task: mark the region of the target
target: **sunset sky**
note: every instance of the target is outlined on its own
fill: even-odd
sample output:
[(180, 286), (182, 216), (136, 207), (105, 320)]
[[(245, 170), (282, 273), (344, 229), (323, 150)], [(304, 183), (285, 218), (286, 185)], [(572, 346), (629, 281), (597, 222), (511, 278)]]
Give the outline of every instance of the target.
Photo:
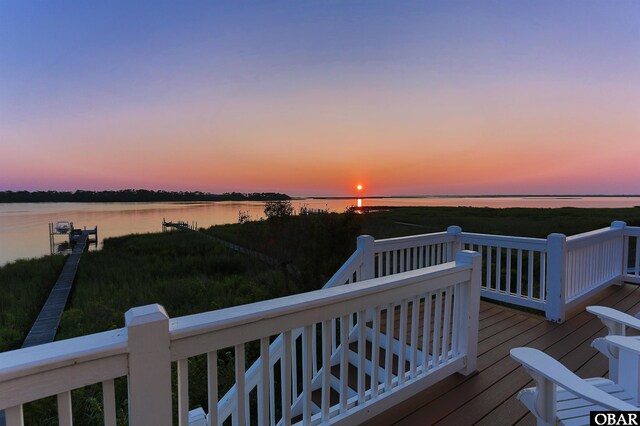
[(51, 1), (1, 0), (0, 11), (0, 190), (55, 190), (136, 188), (220, 192), (278, 191), (294, 195), (353, 195), (362, 183), (365, 195), (433, 194), (640, 194), (640, 1), (348, 1), (174, 1)]

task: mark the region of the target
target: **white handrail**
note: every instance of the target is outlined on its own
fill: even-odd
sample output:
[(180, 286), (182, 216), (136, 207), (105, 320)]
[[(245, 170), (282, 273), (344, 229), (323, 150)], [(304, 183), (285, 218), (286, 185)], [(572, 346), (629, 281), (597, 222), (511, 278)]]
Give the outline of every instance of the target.
[[(340, 343), (341, 359), (352, 359), (346, 352), (352, 336), (357, 340), (365, 337), (366, 311), (378, 312), (396, 305), (419, 307), (416, 303), (432, 304), (433, 297), (445, 303), (440, 346), (442, 353), (432, 362), (423, 351), (418, 351), (416, 337), (406, 342), (408, 354), (415, 353), (411, 370), (401, 369), (401, 376), (374, 390), (364, 385), (365, 370), (360, 370), (357, 398), (349, 397), (343, 405), (323, 408), (324, 415), (362, 419), (376, 412), (377, 394), (382, 393), (384, 398), (406, 396), (433, 381), (421, 379), (438, 370), (438, 377), (458, 371), (469, 373), (475, 366), (477, 331), (479, 260), (476, 253), (460, 253), (456, 262), (357, 283), (205, 313), (169, 319), (161, 306), (151, 305), (130, 310), (126, 315), (127, 328), (0, 354), (0, 409), (7, 409), (8, 426), (14, 425), (22, 415), (21, 405), (35, 399), (58, 393), (70, 408), (70, 390), (128, 374), (130, 419), (139, 423), (171, 424), (171, 362), (178, 362), (178, 417), (183, 425), (188, 421), (188, 358), (207, 353), (215, 361), (217, 351), (227, 347), (235, 347), (237, 384), (241, 394), (236, 395), (231, 413), (223, 412), (215, 394), (219, 424), (231, 414), (237, 422), (249, 421), (249, 388), (259, 386), (259, 405), (265, 410), (264, 396), (276, 397), (266, 387), (265, 376), (273, 382), (273, 361), (269, 360), (269, 368), (263, 369), (256, 385), (245, 381), (244, 360), (244, 344), (260, 339), (264, 352), (270, 336), (279, 335), (284, 339), (284, 354), (270, 351), (269, 358), (281, 358), (283, 377), (283, 417), (290, 421), (291, 406), (300, 405), (304, 420), (318, 422), (321, 416), (311, 404), (310, 393), (314, 387), (329, 386), (334, 379), (327, 380), (332, 356), (312, 375), (310, 346), (311, 328), (323, 324), (323, 342), (330, 342), (326, 325), (338, 317), (342, 330)], [(290, 394), (298, 384), (291, 382), (291, 330), (302, 329), (304, 344), (300, 360), (302, 369), (302, 392), (291, 399)], [(401, 327), (417, 332), (417, 314), (413, 318), (401, 317)], [(353, 332), (345, 332), (354, 314), (359, 317)], [(371, 369), (371, 363), (359, 362), (356, 368)], [(215, 362), (209, 374), (217, 375)], [(417, 353), (425, 360), (418, 366)], [(379, 318), (374, 321), (374, 329), (379, 329)], [(111, 391), (109, 405), (115, 407)], [(359, 352), (365, 347), (361, 341)]]

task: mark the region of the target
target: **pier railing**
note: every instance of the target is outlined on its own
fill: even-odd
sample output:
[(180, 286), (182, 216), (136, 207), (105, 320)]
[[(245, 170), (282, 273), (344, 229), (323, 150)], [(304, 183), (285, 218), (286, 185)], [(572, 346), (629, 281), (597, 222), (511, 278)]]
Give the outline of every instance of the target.
[[(116, 401), (113, 379), (125, 376), (128, 384), (128, 419), (130, 424), (170, 425), (175, 415), (180, 425), (217, 425), (231, 421), (233, 425), (255, 424), (263, 425), (314, 424), (352, 424), (362, 422), (455, 372), (469, 374), (475, 370), (478, 327), (480, 260), (478, 253), (460, 251), (453, 262), (332, 288), (205, 313), (170, 319), (160, 305), (150, 305), (129, 310), (125, 316), (126, 328), (0, 354), (0, 409), (5, 409), (7, 425), (23, 425), (23, 404), (47, 396), (57, 395), (59, 425), (72, 425), (72, 390), (102, 382), (104, 397), (104, 424), (116, 425)], [(208, 414), (189, 406), (189, 360), (197, 356), (207, 356)], [(219, 368), (218, 355), (233, 352), (235, 383), (230, 393), (218, 402)], [(246, 350), (251, 344), (260, 348), (256, 374), (252, 377), (245, 367)], [(177, 398), (177, 413), (172, 411), (172, 394)], [(178, 382), (172, 381), (172, 366), (176, 372)], [(271, 342), (277, 335), (281, 345)]]

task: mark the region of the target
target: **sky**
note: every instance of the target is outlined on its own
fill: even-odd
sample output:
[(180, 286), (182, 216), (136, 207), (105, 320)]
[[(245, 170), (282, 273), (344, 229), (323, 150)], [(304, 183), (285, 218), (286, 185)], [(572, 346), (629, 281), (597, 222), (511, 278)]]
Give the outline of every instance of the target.
[(640, 0), (521, 1), (232, 1), (62, 1), (0, 0), (0, 190), (99, 190), (135, 188), (216, 192), (282, 192), (292, 195), (353, 195), (357, 184), (363, 184), (363, 195), (589, 194), (639, 194), (640, 185)]

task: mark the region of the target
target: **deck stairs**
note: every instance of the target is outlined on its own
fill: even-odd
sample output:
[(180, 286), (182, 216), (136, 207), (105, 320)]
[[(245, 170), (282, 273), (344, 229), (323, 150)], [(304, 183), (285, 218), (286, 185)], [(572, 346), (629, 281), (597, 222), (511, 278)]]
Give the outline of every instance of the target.
[[(382, 331), (378, 332), (380, 347), (375, 361), (372, 352), (373, 329), (371, 320), (365, 324), (365, 333), (366, 339), (364, 343), (365, 360), (364, 389), (371, 390), (371, 385), (374, 365), (377, 364), (376, 380), (382, 385), (387, 377), (387, 371), (385, 365), (388, 344), (386, 328), (386, 312), (382, 312)], [(357, 323), (350, 333), (347, 355), (348, 363), (346, 373), (347, 406), (354, 404), (358, 397), (358, 373), (359, 353), (358, 332), (359, 327)], [(409, 373), (411, 350), (406, 343), (404, 354), (400, 355), (401, 345), (399, 331), (397, 327), (391, 334), (391, 349), (390, 353), (392, 366), (389, 372), (389, 381), (394, 382), (399, 381), (398, 368), (401, 356), (405, 367), (404, 371)], [(336, 406), (340, 404), (341, 386), (341, 369), (340, 362), (343, 347), (339, 346), (333, 355), (330, 372), (331, 373), (330, 406)], [(320, 381), (322, 370), (314, 377), (312, 397), (312, 414), (320, 414), (322, 403), (322, 393)], [(302, 399), (298, 398), (292, 408), (293, 424), (302, 420)], [(396, 309), (394, 322), (398, 322), (401, 309)], [(422, 351), (418, 351), (418, 357), (422, 358)], [(430, 353), (427, 362), (432, 362)], [(411, 307), (408, 314), (411, 315)], [(405, 380), (409, 375), (405, 374)]]

